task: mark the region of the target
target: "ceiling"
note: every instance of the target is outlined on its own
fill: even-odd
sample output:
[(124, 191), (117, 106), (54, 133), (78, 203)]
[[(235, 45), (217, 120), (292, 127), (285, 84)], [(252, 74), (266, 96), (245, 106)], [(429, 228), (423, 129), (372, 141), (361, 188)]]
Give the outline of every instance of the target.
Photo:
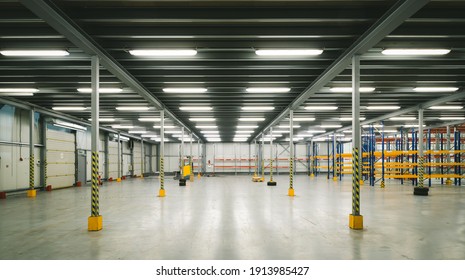
[[(222, 142), (232, 142), (238, 125), (252, 125), (249, 141), (266, 127), (302, 93), (363, 34), (394, 5), (395, 1), (187, 1), (88, 1), (69, 0), (52, 2), (60, 9), (139, 82), (183, 123), (204, 141), (206, 139), (198, 125), (216, 125)], [(378, 105), (396, 105), (404, 109), (457, 92), (414, 92), (413, 87), (457, 87), (460, 93), (465, 87), (465, 1), (431, 1), (361, 56), (361, 87), (375, 87), (373, 92), (361, 94), (361, 116), (368, 120), (380, 117), (393, 111), (369, 111), (364, 107)], [(0, 88), (32, 87), (40, 90), (32, 96), (14, 98), (50, 109), (56, 106), (91, 106), (90, 94), (78, 93), (77, 88), (90, 87), (90, 56), (18, 1), (1, 1), (0, 6), (0, 50), (27, 49), (54, 49), (67, 50), (70, 54), (64, 57), (12, 57), (0, 56)], [(159, 133), (153, 126), (160, 123), (142, 122), (138, 118), (160, 116), (156, 107), (102, 66), (100, 73), (100, 88), (115, 87), (123, 89), (121, 93), (100, 93), (100, 116), (116, 118), (115, 123), (101, 125), (133, 125), (135, 130), (144, 130)], [(300, 121), (294, 133), (299, 134), (308, 130), (319, 129), (322, 124), (339, 124), (349, 127), (350, 121), (339, 121), (340, 117), (351, 117), (351, 93), (332, 93), (329, 87), (351, 87), (351, 70), (350, 65), (294, 110), (294, 117), (314, 117), (315, 121)], [(129, 49), (195, 49), (198, 55), (190, 57), (137, 57), (130, 54)], [(387, 48), (444, 48), (452, 50), (449, 54), (440, 56), (387, 56), (380, 53)], [(257, 56), (255, 49), (304, 49), (323, 49), (320, 56), (275, 57)], [(462, 110), (425, 110), (425, 123), (434, 127), (443, 122), (439, 117), (452, 116), (465, 116)], [(290, 92), (278, 93), (250, 93), (245, 90), (250, 87), (288, 87)], [(200, 87), (208, 89), (203, 93), (167, 93), (162, 90), (169, 87)], [(150, 106), (151, 110), (143, 112), (124, 112), (115, 110), (119, 106)], [(189, 112), (179, 110), (180, 106), (211, 106), (213, 110), (206, 112)], [(337, 106), (338, 110), (315, 112), (302, 109), (306, 106)], [(263, 112), (242, 110), (242, 106), (273, 106), (274, 110)], [(393, 121), (388, 119), (384, 122), (387, 127), (401, 126), (418, 121)], [(90, 118), (90, 110), (65, 113), (86, 120)], [(197, 117), (216, 118), (213, 122), (199, 123), (188, 120)], [(248, 117), (259, 117), (265, 120), (245, 123), (238, 119)], [(448, 103), (464, 106), (463, 98)], [(289, 124), (284, 115), (280, 124)], [(285, 132), (279, 141), (289, 137)], [(416, 112), (407, 115), (416, 117)]]

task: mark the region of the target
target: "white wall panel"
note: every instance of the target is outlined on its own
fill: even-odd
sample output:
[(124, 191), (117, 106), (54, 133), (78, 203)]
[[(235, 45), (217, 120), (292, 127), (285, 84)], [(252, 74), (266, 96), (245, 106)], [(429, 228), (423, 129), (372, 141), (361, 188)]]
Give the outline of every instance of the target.
[(71, 186), (74, 184), (75, 178), (75, 135), (72, 133), (47, 129), (47, 164), (48, 162), (47, 171), (47, 184), (52, 186), (54, 189)]

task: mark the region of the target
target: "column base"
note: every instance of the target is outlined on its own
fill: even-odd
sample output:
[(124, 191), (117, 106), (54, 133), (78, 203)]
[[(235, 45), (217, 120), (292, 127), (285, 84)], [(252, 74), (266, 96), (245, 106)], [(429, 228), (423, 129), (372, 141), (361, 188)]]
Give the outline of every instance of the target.
[(36, 197), (37, 195), (37, 191), (35, 190), (28, 190), (27, 193), (27, 197)]
[(267, 181), (267, 186), (276, 186), (277, 184), (277, 182), (273, 181), (269, 181), (268, 183)]
[(143, 180), (144, 177), (142, 173), (140, 176), (140, 178), (142, 178)]
[(92, 216), (88, 217), (88, 231), (98, 231), (102, 230), (103, 226), (103, 221), (102, 216)]
[(333, 179), (333, 181), (338, 181), (338, 177), (334, 176)]
[(197, 176), (200, 180), (201, 177), (201, 174), (199, 173), (198, 172)]
[(194, 176), (192, 173), (189, 178), (190, 183), (191, 182), (194, 182)]
[(385, 188), (385, 181), (381, 181), (380, 186), (380, 188)]
[(165, 197), (166, 195), (165, 189), (160, 189), (159, 192), (159, 197)]
[(121, 178), (117, 178), (116, 181), (117, 182), (121, 182)]
[(450, 179), (446, 179), (445, 184), (448, 185), (452, 185), (452, 180)]
[(429, 188), (427, 187), (415, 187), (414, 190), (414, 195), (424, 196), (428, 196), (429, 190)]
[(354, 215), (350, 214), (349, 217), (349, 227), (352, 229), (360, 230), (363, 229), (363, 216), (361, 215)]
[(360, 183), (360, 185), (364, 185), (364, 182), (361, 178)]
[(179, 186), (186, 186), (186, 179), (179, 179)]
[(294, 189), (295, 188), (289, 188), (288, 191), (288, 196), (293, 197), (295, 196)]

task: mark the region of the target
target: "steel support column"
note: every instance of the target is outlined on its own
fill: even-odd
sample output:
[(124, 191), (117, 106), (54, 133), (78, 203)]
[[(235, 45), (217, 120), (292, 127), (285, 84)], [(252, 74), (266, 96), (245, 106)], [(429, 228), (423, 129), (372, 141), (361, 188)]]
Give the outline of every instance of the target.
[(34, 137), (35, 127), (35, 114), (34, 110), (30, 110), (29, 113), (29, 188), (27, 192), (27, 196), (30, 197), (36, 197), (36, 190), (34, 189), (35, 177), (35, 167), (34, 146), (34, 141), (35, 135)]
[(159, 149), (160, 153), (159, 157), (160, 159), (159, 168), (160, 182), (159, 197), (165, 197), (166, 194), (164, 186), (164, 135), (164, 121), (165, 123), (164, 114), (164, 110), (160, 110), (160, 144)]
[(293, 110), (290, 110), (289, 115), (290, 132), (289, 137), (290, 153), (289, 158), (290, 156), (289, 169), (289, 184), (288, 195), (292, 197), (295, 195), (294, 190), (293, 182), (294, 170), (294, 153), (293, 134)]

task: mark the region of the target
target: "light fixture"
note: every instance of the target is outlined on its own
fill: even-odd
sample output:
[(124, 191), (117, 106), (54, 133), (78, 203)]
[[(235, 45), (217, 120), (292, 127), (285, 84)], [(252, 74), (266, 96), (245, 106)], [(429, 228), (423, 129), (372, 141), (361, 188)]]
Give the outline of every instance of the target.
[(440, 120), (465, 120), (465, 117), (439, 117)]
[[(152, 141), (161, 142), (161, 138), (151, 138)], [(166, 138), (164, 138), (164, 142), (169, 142), (170, 140)]]
[(159, 135), (153, 134), (145, 134), (141, 135), (141, 137), (146, 138), (152, 138), (161, 137)]
[(240, 129), (243, 128), (258, 128), (258, 125), (237, 125), (239, 126), (235, 126)]
[(323, 50), (321, 49), (261, 49), (255, 51), (256, 55), (261, 56), (313, 56), (322, 54)]
[[(280, 125), (277, 127), (282, 128), (290, 128), (290, 125)], [(302, 126), (298, 125), (293, 125), (293, 128), (299, 128)]]
[(290, 91), (290, 88), (286, 87), (248, 87), (250, 88), (246, 88), (246, 91), (250, 93), (285, 93)]
[(143, 106), (142, 106), (130, 106), (126, 107), (116, 107), (115, 109), (119, 111), (147, 111), (151, 108)]
[(0, 55), (1, 54), (5, 56), (66, 56), (70, 54), (66, 51), (62, 50), (2, 50), (4, 51), (0, 51)]
[[(113, 122), (116, 120), (113, 118), (99, 118), (99, 122)], [(92, 119), (90, 118), (87, 120), (92, 121)]]
[[(119, 93), (123, 91), (123, 89), (121, 88), (99, 88), (99, 93)], [(78, 88), (77, 91), (81, 93), (92, 93), (92, 88)]]
[(66, 122), (58, 119), (54, 121), (53, 125), (59, 127), (76, 130), (86, 131), (87, 129), (86, 127), (72, 123)]
[(186, 88), (180, 87), (182, 88), (163, 88), (163, 92), (170, 93), (203, 93), (207, 92), (207, 88)]
[(234, 138), (233, 141), (236, 142), (246, 142), (248, 138)]
[[(275, 138), (282, 137), (283, 135), (282, 134), (278, 134), (273, 131), (272, 136)], [(268, 138), (272, 135), (269, 134), (268, 134), (264, 136), (266, 137), (264, 138), (268, 137)]]
[(214, 118), (189, 118), (190, 121), (195, 122), (212, 122), (217, 120)]
[(128, 131), (129, 134), (145, 134), (148, 132), (146, 131)]
[(382, 51), (382, 54), (387, 55), (400, 55), (398, 56), (407, 55), (444, 55), (449, 53), (451, 49), (386, 49)]
[(73, 106), (67, 107), (63, 106), (59, 106), (57, 107), (52, 107), (53, 110), (58, 111), (82, 111), (87, 110), (87, 107), (79, 107)]
[(352, 133), (352, 130), (344, 130), (343, 133)]
[(157, 117), (159, 118), (155, 117), (142, 117), (144, 118), (139, 118), (137, 119), (141, 122), (160, 122), (161, 120), (161, 118)]
[(369, 128), (371, 127), (376, 128), (380, 128), (384, 126), (380, 124), (365, 124), (367, 125), (362, 125), (363, 128)]
[(196, 127), (196, 128), (203, 129), (215, 129), (219, 128), (215, 125), (199, 125), (197, 126)]
[(164, 131), (164, 133), (169, 134), (180, 134), (183, 132), (180, 130), (173, 130), (171, 131)]
[(39, 89), (33, 88), (0, 88), (0, 93), (35, 93), (39, 91)]
[(199, 131), (203, 134), (218, 134), (220, 133), (216, 130), (217, 131), (213, 130), (211, 131), (207, 131), (201, 130), (203, 131)]
[(254, 133), (254, 130), (238, 130), (237, 129), (236, 134), (249, 133)]
[[(417, 124), (406, 124), (402, 126), (405, 128), (412, 128), (419, 127), (419, 125)], [(426, 127), (426, 125), (423, 125), (421, 126)]]
[[(395, 130), (384, 130), (384, 134), (385, 133), (395, 133), (399, 131)], [(380, 131), (380, 133), (383, 132), (383, 131)]]
[(26, 92), (16, 92), (8, 93), (0, 92), (0, 96), (32, 96), (35, 94), (31, 92), (28, 93)]
[(312, 117), (295, 117), (294, 116), (293, 121), (313, 121), (316, 119)]
[(416, 87), (412, 89), (417, 92), (454, 92), (458, 90), (460, 88), (456, 87)]
[[(329, 89), (331, 92), (340, 93), (349, 93), (353, 92), (353, 88), (351, 87), (333, 87)], [(364, 92), (362, 93), (371, 92), (375, 91), (375, 88), (373, 87), (360, 87), (359, 90), (359, 92)]]
[(207, 138), (205, 139), (209, 142), (221, 142), (221, 138)]
[(323, 130), (307, 130), (308, 133), (314, 133), (315, 134), (320, 133), (324, 133), (327, 131)]
[(182, 111), (211, 111), (212, 109), (212, 107), (204, 106), (183, 106), (178, 108)]
[[(295, 141), (299, 141), (305, 139), (301, 137), (294, 137), (293, 139), (293, 143)], [(285, 141), (290, 141), (290, 138), (285, 138)]]
[(276, 133), (283, 133), (287, 134), (291, 132), (288, 130), (273, 130), (273, 134)]
[[(352, 121), (352, 117), (341, 117), (337, 119), (341, 120), (339, 121)], [(366, 119), (365, 117), (360, 117), (359, 120), (362, 121)]]
[(159, 56), (163, 57), (166, 56), (195, 56), (197, 53), (197, 51), (192, 49), (136, 49), (134, 50), (129, 50), (129, 53), (134, 56)]
[(320, 125), (320, 127), (325, 128), (339, 128), (343, 126), (339, 124), (322, 124), (324, 125)]
[(135, 127), (132, 125), (112, 125), (112, 128), (121, 129), (131, 129)]
[(366, 109), (369, 110), (396, 110), (400, 109), (400, 106), (366, 106)]
[(305, 110), (318, 111), (335, 110), (339, 109), (338, 108), (337, 106), (305, 106), (304, 108)]
[(406, 120), (416, 120), (416, 117), (392, 117), (388, 119), (395, 121)]
[(264, 121), (266, 119), (264, 118), (260, 118), (254, 117), (256, 118), (239, 118), (239, 121), (246, 122)]
[(269, 106), (246, 106), (242, 107), (242, 110), (247, 111), (270, 111), (275, 109), (275, 107)]
[[(177, 126), (171, 125), (164, 125), (164, 129), (170, 129), (177, 128)], [(161, 129), (161, 126), (159, 125), (155, 125), (157, 126), (153, 126), (153, 128), (157, 129)]]
[(297, 134), (296, 137), (303, 137), (304, 138), (313, 137), (313, 134)]
[(445, 106), (433, 106), (429, 107), (429, 109), (436, 110), (458, 110), (463, 109), (463, 106), (449, 106), (443, 105)]

